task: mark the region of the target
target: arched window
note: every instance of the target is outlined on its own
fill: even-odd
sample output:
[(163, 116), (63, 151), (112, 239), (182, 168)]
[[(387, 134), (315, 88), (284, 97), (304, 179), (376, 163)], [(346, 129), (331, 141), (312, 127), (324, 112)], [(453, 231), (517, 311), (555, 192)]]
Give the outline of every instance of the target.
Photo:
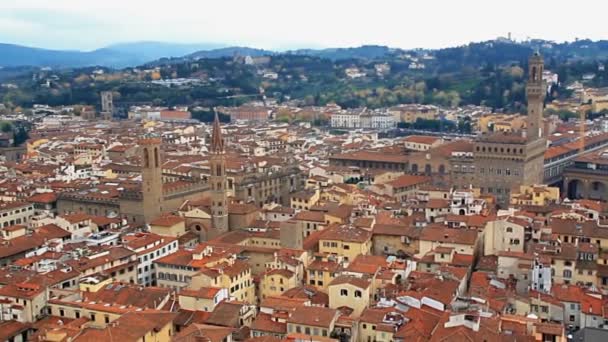
[(536, 66), (533, 66), (532, 69), (532, 81), (536, 81), (537, 79)]
[(430, 175), (432, 172), (432, 168), (430, 164), (426, 164), (425, 167), (425, 174)]
[(154, 150), (154, 154), (155, 166), (157, 168), (159, 167), (160, 161), (158, 148), (157, 146)]
[(570, 270), (564, 270), (563, 273), (563, 277), (566, 278), (571, 278), (572, 276), (572, 271)]
[(442, 164), (440, 165), (438, 170), (440, 174), (444, 174), (445, 172), (445, 166)]
[(144, 148), (143, 152), (144, 158), (144, 167), (148, 168), (149, 166), (149, 152), (147, 148)]
[(414, 173), (418, 173), (418, 165), (416, 164), (412, 164), (411, 168), (411, 172)]
[(222, 176), (222, 169), (221, 165), (217, 165), (216, 168), (216, 176)]

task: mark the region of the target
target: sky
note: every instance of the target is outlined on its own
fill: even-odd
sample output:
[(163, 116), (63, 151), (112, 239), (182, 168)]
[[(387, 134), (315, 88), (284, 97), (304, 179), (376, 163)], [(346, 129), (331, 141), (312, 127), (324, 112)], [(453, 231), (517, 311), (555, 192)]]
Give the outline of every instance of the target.
[(56, 49), (92, 50), (114, 43), (134, 41), (161, 41), (185, 43), (218, 43), (279, 50), (299, 48), (345, 47), (375, 44), (403, 48), (436, 48), (461, 45), (473, 41), (483, 41), (512, 33), (514, 39), (539, 38), (558, 41), (571, 41), (577, 38), (608, 39), (608, 30), (605, 25), (608, 1), (602, 0), (377, 0), (369, 1), (353, 0), (116, 0), (0, 0), (0, 42)]

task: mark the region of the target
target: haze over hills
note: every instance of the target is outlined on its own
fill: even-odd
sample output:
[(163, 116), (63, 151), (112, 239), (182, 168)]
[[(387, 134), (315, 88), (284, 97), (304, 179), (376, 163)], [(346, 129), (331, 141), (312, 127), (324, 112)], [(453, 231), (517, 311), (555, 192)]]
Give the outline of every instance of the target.
[(0, 66), (8, 67), (17, 66), (28, 66), (73, 67), (96, 66), (119, 67), (134, 66), (165, 57), (179, 57), (203, 50), (211, 50), (226, 47), (222, 44), (212, 43), (188, 44), (146, 41), (140, 42), (119, 43), (91, 51), (63, 50), (55, 50), (0, 43)]
[[(148, 41), (113, 44), (93, 51), (55, 50), (0, 43), (0, 67), (32, 66), (37, 67), (71, 68), (97, 66), (120, 68), (137, 66), (145, 64), (152, 65), (167, 63), (176, 63), (203, 58), (216, 58), (248, 55), (253, 57), (265, 55), (303, 55), (329, 59), (335, 61), (352, 59), (373, 60), (413, 50), (407, 50), (377, 45), (368, 45), (357, 47), (317, 49), (300, 49), (281, 52), (240, 46), (229, 46), (217, 43), (188, 44)], [(494, 42), (501, 43), (497, 46), (480, 43), (471, 43), (467, 45), (430, 51), (434, 51), (439, 56), (446, 54), (452, 56), (455, 51), (467, 60), (471, 58), (466, 51), (473, 46), (482, 44), (489, 54), (500, 54), (502, 59), (528, 54), (530, 49), (540, 49), (549, 57), (555, 57), (562, 60), (569, 59), (604, 58), (608, 56), (608, 41), (579, 40), (575, 42), (557, 43), (541, 40), (534, 40), (521, 43), (499, 39)], [(447, 61), (457, 67), (462, 61), (457, 58)], [(486, 53), (477, 57), (486, 58)], [(506, 50), (502, 46), (514, 47)]]
[(75, 67), (100, 66), (121, 68), (170, 59), (173, 63), (192, 59), (229, 57), (236, 54), (254, 56), (271, 55), (280, 53), (313, 56), (335, 60), (356, 58), (357, 59), (370, 59), (383, 57), (391, 51), (396, 50), (385, 46), (367, 46), (343, 48), (313, 49), (302, 49), (280, 52), (241, 46), (228, 46), (216, 43), (185, 44), (147, 41), (149, 42), (142, 42), (119, 43), (91, 51), (60, 50), (45, 49), (11, 44), (0, 44), (0, 66), (8, 67), (21, 66)]

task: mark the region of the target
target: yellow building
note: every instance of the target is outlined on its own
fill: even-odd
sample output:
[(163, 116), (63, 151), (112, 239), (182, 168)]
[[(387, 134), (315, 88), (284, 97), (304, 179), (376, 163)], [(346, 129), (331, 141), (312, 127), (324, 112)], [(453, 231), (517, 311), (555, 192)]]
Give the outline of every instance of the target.
[(282, 294), (289, 289), (296, 287), (299, 285), (297, 281), (295, 273), (289, 270), (285, 269), (272, 269), (267, 272), (261, 277), (260, 286), (260, 298), (263, 299), (274, 296), (278, 296)]
[(309, 285), (314, 286), (326, 293), (329, 285), (337, 275), (337, 273), (341, 268), (341, 258), (333, 255), (328, 256), (317, 256), (314, 261), (309, 264), (306, 270), (307, 274), (307, 280)]
[(316, 205), (320, 198), (320, 192), (317, 188), (316, 190), (307, 190), (298, 192), (291, 195), (290, 200), (291, 208), (296, 209), (305, 210), (309, 210), (312, 206)]
[(371, 293), (371, 279), (352, 276), (343, 275), (334, 279), (329, 285), (329, 308), (338, 309), (348, 308), (352, 310), (351, 317), (359, 317), (364, 310), (369, 306)]
[(560, 191), (558, 187), (550, 187), (546, 185), (521, 185), (519, 191), (520, 192), (511, 192), (511, 205), (528, 205), (543, 206), (558, 202), (560, 198)]
[(367, 230), (349, 225), (329, 225), (322, 233), (322, 235), (319, 241), (319, 252), (342, 256), (346, 262), (353, 260), (359, 255), (363, 255), (370, 254), (372, 245), (372, 233)]
[(249, 265), (245, 262), (233, 259), (229, 259), (227, 262), (211, 265), (201, 269), (197, 275), (192, 276), (191, 283), (189, 288), (196, 289), (203, 287), (218, 287), (227, 289), (230, 297), (236, 300), (252, 304), (256, 303), (255, 287)]

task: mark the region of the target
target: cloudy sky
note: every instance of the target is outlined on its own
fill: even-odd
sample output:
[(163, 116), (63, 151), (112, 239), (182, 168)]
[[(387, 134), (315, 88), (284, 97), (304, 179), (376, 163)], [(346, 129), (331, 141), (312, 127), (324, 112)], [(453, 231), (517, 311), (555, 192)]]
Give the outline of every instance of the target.
[(517, 40), (529, 37), (563, 41), (577, 38), (608, 39), (608, 29), (605, 24), (608, 2), (603, 0), (370, 0), (169, 0), (0, 0), (0, 42), (59, 49), (75, 49), (88, 50), (119, 42), (148, 40), (193, 43), (215, 43), (236, 44), (269, 49), (287, 49), (303, 47), (334, 47), (379, 44), (405, 48), (426, 47), (432, 48), (450, 46), (504, 36), (510, 31)]

